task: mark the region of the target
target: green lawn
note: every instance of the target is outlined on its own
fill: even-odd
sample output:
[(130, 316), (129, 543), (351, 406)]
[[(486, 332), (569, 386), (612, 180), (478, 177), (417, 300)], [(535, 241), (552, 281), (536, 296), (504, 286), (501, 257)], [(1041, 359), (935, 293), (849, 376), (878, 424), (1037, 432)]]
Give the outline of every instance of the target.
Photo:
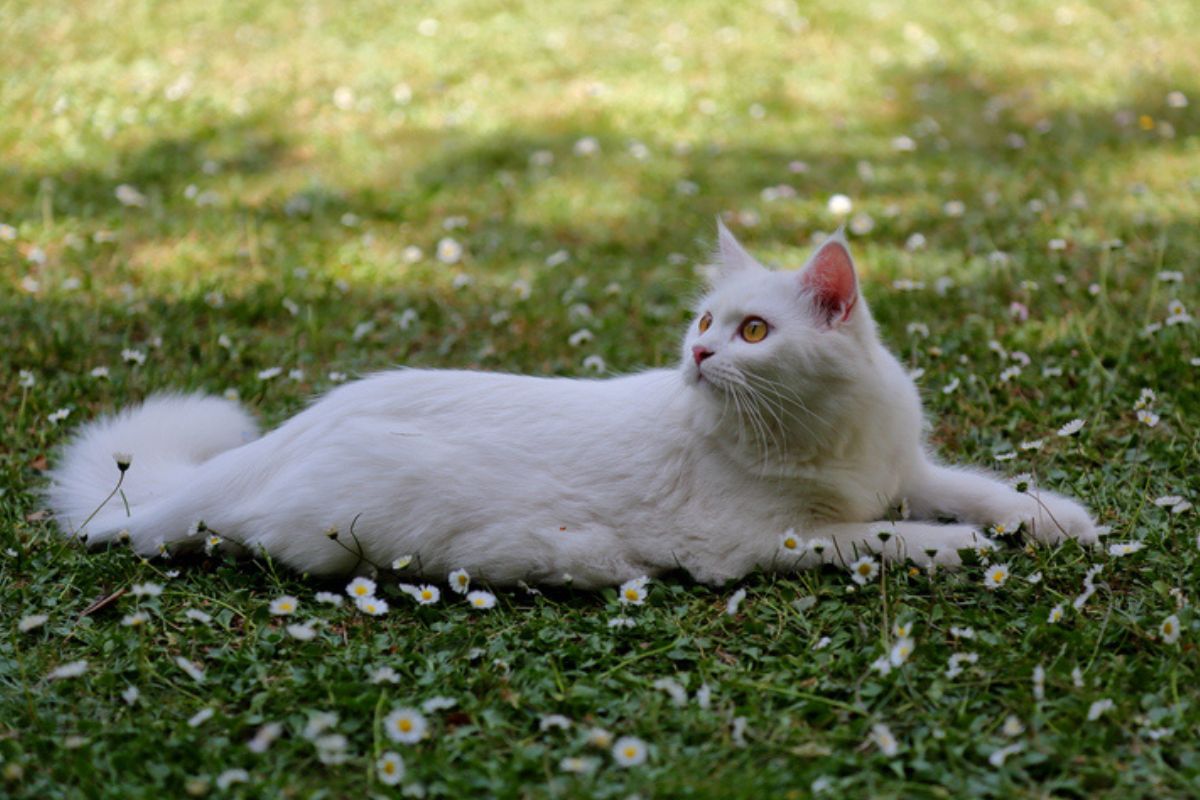
[[(112, 2), (0, 3), (0, 401), (4, 408), (0, 460), (0, 795), (15, 797), (558, 797), (1188, 797), (1200, 794), (1197, 515), (1200, 346), (1195, 322), (1200, 234), (1200, 7), (1189, 0), (1066, 2), (648, 2)], [(836, 569), (751, 578), (737, 614), (725, 614), (737, 585), (717, 591), (675, 576), (652, 582), (644, 607), (620, 607), (615, 593), (498, 591), (497, 607), (477, 613), (451, 592), (424, 608), (385, 584), (391, 612), (377, 618), (317, 603), (317, 591), (343, 591), (258, 560), (142, 561), (120, 547), (89, 553), (58, 538), (37, 493), (56, 448), (79, 423), (167, 387), (235, 393), (271, 425), (341, 379), (399, 364), (575, 375), (624, 372), (672, 363), (718, 214), (764, 259), (797, 267), (815, 235), (847, 221), (871, 306), (889, 343), (919, 375), (937, 448), (951, 459), (1022, 474), (1085, 500), (1118, 541), (1144, 545), (1131, 555), (1007, 544), (1008, 583), (988, 590), (981, 565), (932, 576), (898, 566), (862, 588)], [(428, 712), (429, 734), (415, 745), (391, 742), (384, 718), (439, 697), (456, 705)], [(646, 763), (626, 768), (587, 741), (593, 726), (646, 743)], [(870, 666), (893, 647), (895, 623), (911, 626), (912, 656), (885, 675)], [(382, 784), (375, 761), (394, 749), (408, 766), (399, 787)], [(270, 602), (285, 594), (300, 600), (291, 618), (272, 616)], [(52, 671), (83, 659), (82, 675), (53, 679)], [(1159, 626), (1177, 616), (1179, 641), (1165, 642)], [(584, 775), (562, 769), (570, 757), (592, 758)], [(1134, 409), (1145, 388), (1155, 395), (1142, 422)], [(318, 735), (310, 725), (324, 711), (339, 718)], [(870, 740), (886, 724), (897, 751)], [(1073, 437), (1055, 433), (1075, 417), (1086, 423)], [(164, 587), (156, 597), (130, 591), (149, 581)], [(834, 194), (851, 199), (849, 214), (834, 214)], [(292, 623), (309, 623), (316, 635), (295, 639)], [(371, 682), (388, 665), (397, 682)]]

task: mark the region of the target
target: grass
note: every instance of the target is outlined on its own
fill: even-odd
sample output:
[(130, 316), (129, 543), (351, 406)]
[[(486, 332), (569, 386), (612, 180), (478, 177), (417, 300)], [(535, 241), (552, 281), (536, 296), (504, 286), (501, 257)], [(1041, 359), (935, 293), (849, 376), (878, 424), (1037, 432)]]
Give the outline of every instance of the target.
[[(810, 796), (1191, 797), (1200, 789), (1196, 588), (1200, 583), (1196, 514), (1154, 505), (1165, 494), (1195, 501), (1199, 346), (1193, 322), (1166, 325), (1171, 300), (1195, 309), (1200, 201), (1199, 12), (1192, 2), (956, 3), (617, 3), (162, 3), (120, 1), (9, 6), (0, 37), (0, 344), (5, 360), (0, 458), (0, 786), (7, 797), (388, 796), (373, 767), (385, 749), (404, 755), (407, 793), (432, 797), (805, 797)], [(852, 198), (852, 241), (882, 333), (920, 377), (937, 448), (955, 460), (1026, 473), (1085, 500), (1118, 540), (1144, 543), (1134, 555), (1008, 545), (1009, 583), (987, 591), (981, 566), (932, 577), (897, 567), (862, 588), (837, 569), (748, 578), (737, 614), (724, 613), (733, 591), (694, 586), (683, 575), (652, 582), (644, 607), (620, 608), (615, 593), (505, 591), (486, 614), (451, 599), (420, 608), (387, 586), (393, 611), (380, 619), (316, 604), (315, 591), (342, 591), (259, 561), (144, 562), (119, 547), (89, 554), (57, 537), (36, 493), (56, 448), (76, 424), (167, 387), (235, 393), (273, 425), (337, 379), (399, 364), (578, 375), (595, 355), (614, 373), (671, 363), (718, 213), (764, 258), (796, 266), (816, 233), (839, 223), (826, 204), (835, 192)], [(391, 744), (380, 727), (389, 711), (441, 696), (458, 704), (429, 714), (430, 736), (414, 746)], [(626, 770), (584, 740), (591, 725), (647, 742), (647, 763)], [(303, 729), (316, 712), (336, 711), (347, 760), (324, 765)], [(913, 655), (885, 676), (869, 666), (892, 646), (894, 622), (912, 624)], [(874, 725), (886, 724), (900, 746), (893, 756), (867, 740)], [(1158, 425), (1139, 423), (1133, 405), (1150, 387)], [(292, 619), (273, 617), (268, 604), (285, 593), (300, 599)], [(282, 734), (263, 754), (246, 745), (272, 721)], [(562, 758), (596, 757), (592, 774), (561, 772)], [(671, 677), (689, 693), (682, 707), (654, 682)], [(54, 668), (84, 659), (82, 676), (51, 681)], [(284, 622), (313, 622), (315, 638), (293, 639)], [(1176, 613), (1180, 641), (1164, 643), (1158, 626)], [(436, 258), (447, 237), (464, 249), (455, 264)], [(1094, 563), (1096, 594), (1072, 608)], [(217, 776), (241, 768), (249, 780), (220, 789)], [(370, 673), (386, 664), (400, 682), (372, 684)], [(569, 730), (540, 730), (551, 713), (571, 719)], [(1087, 424), (1072, 438), (1054, 432), (1076, 416)], [(202, 683), (178, 667), (179, 656), (204, 668)], [(948, 678), (951, 654), (978, 654)], [(162, 595), (137, 597), (128, 590), (150, 580)], [(18, 620), (45, 613), (43, 626), (20, 632)], [(567, 338), (584, 327), (596, 338), (577, 348)], [(1093, 702), (1108, 698), (1114, 707), (1089, 721)], [(1036, 667), (1044, 669), (1044, 698), (1032, 691)], [(1000, 767), (988, 757), (1018, 743)], [(607, 625), (629, 611), (634, 628)]]

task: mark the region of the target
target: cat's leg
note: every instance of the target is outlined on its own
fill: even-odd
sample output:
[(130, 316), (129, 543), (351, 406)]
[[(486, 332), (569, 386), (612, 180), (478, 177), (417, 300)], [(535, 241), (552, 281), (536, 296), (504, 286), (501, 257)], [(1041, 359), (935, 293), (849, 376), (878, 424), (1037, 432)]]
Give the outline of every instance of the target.
[(1071, 537), (1085, 544), (1096, 543), (1099, 534), (1088, 510), (1075, 501), (1032, 485), (1021, 492), (984, 472), (926, 462), (918, 475), (913, 476), (903, 490), (913, 517), (923, 519), (949, 518), (982, 526), (996, 526), (1011, 531), (1023, 524), (1030, 535), (1043, 542), (1055, 543)]
[(996, 545), (976, 528), (968, 525), (944, 524), (910, 521), (879, 521), (870, 523), (835, 523), (814, 525), (804, 530), (806, 556), (804, 566), (820, 562), (847, 565), (864, 554), (879, 554), (889, 560), (900, 561), (909, 559), (919, 565), (926, 566), (930, 564), (953, 567), (961, 564), (959, 549), (990, 550)]

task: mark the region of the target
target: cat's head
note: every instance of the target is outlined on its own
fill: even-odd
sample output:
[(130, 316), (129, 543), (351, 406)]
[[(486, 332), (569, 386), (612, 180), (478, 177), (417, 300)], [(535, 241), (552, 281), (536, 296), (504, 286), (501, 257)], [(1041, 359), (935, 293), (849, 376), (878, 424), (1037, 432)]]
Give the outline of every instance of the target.
[(879, 344), (869, 310), (859, 291), (857, 273), (846, 240), (840, 231), (823, 241), (799, 271), (772, 271), (753, 258), (724, 226), (720, 224), (716, 279), (697, 306), (683, 342), (681, 366), (686, 382), (696, 390), (712, 394), (719, 402), (772, 399), (771, 406), (803, 405), (811, 409), (824, 408), (870, 377)]

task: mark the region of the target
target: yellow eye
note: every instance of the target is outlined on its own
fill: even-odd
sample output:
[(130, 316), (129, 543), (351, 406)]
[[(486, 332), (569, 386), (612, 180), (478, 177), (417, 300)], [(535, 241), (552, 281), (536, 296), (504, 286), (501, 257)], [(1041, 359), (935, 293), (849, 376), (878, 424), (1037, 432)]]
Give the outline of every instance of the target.
[(740, 332), (743, 339), (748, 342), (755, 343), (763, 340), (766, 336), (768, 332), (768, 327), (765, 321), (757, 317), (750, 317), (743, 322)]
[(698, 325), (699, 332), (703, 334), (705, 332), (710, 328), (712, 321), (712, 316), (710, 312), (706, 312), (700, 319)]

